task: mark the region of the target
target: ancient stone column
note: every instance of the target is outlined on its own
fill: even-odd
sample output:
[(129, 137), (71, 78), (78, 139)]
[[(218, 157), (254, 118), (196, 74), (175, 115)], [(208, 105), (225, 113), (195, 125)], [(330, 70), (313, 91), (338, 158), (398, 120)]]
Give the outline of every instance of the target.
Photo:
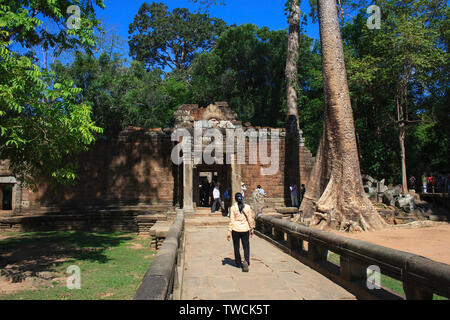
[(183, 157), (183, 209), (185, 214), (194, 214), (193, 197), (193, 163), (192, 154), (184, 154)]
[(237, 163), (237, 158), (235, 154), (234, 154), (232, 155), (231, 156), (231, 183), (232, 198), (231, 200), (233, 204), (234, 200), (234, 196), (237, 192), (241, 192), (241, 180), (242, 182), (241, 175), (241, 165)]
[(200, 181), (199, 176), (199, 172), (195, 165), (193, 169), (193, 201), (194, 207), (200, 206), (199, 205), (199, 198), (200, 194), (199, 185)]

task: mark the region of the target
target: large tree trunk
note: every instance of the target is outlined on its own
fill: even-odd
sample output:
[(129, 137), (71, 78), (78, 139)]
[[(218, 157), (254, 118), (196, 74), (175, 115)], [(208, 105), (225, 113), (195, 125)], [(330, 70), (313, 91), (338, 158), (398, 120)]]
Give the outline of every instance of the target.
[(285, 170), (284, 174), (285, 184), (285, 194), (286, 204), (289, 205), (288, 200), (290, 197), (289, 185), (296, 184), (298, 187), (300, 183), (299, 157), (300, 135), (300, 130), (298, 118), (297, 87), (298, 79), (299, 36), (300, 30), (299, 24), (300, 22), (300, 13), (299, 0), (290, 0), (289, 4), (290, 8), (289, 19), (289, 33), (285, 73), (286, 77), (287, 109), (286, 134), (285, 141)]
[(324, 119), (326, 123), (324, 127), (328, 146), (327, 157), (317, 157), (323, 167), (327, 159), (330, 164), (330, 178), (324, 191), (316, 205), (313, 223), (325, 227), (339, 228), (341, 230), (355, 231), (379, 229), (387, 225), (375, 209), (363, 190), (355, 133), (354, 123), (347, 80), (342, 41), (340, 33), (336, 0), (318, 0), (319, 23), (321, 40), (325, 102)]
[(289, 29), (289, 33), (287, 55), (285, 74), (286, 75), (287, 97), (287, 129), (291, 132), (299, 131), (298, 116), (297, 92), (296, 91), (298, 79), (298, 67), (299, 45), (299, 29), (300, 13), (299, 0), (290, 0)]
[(322, 136), (315, 159), (314, 165), (311, 171), (307, 188), (300, 207), (301, 215), (293, 221), (298, 222), (301, 217), (305, 224), (310, 224), (316, 210), (316, 204), (325, 189), (330, 177), (330, 169), (331, 165), (328, 160), (330, 159), (328, 155), (329, 148), (327, 135), (327, 122), (324, 118)]
[(399, 138), (401, 159), (402, 179), (402, 190), (403, 194), (409, 193), (408, 192), (407, 180), (406, 165), (406, 161), (405, 140), (406, 132), (405, 121), (405, 117), (403, 109), (403, 107), (397, 99), (397, 112), (399, 132)]

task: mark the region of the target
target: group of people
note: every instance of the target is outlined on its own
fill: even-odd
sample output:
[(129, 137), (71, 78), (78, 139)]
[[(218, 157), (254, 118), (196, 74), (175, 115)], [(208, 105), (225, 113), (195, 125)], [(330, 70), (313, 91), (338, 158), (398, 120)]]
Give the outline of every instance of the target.
[[(229, 209), (231, 206), (231, 191), (229, 187), (226, 188), (223, 194), (224, 206), (222, 204), (222, 200), (220, 187), (220, 183), (212, 181), (211, 184), (203, 184), (200, 192), (201, 194), (201, 201), (202, 205), (211, 207), (211, 213), (213, 214), (220, 208), (224, 216), (229, 216)], [(254, 196), (256, 194), (259, 199), (267, 195), (259, 184), (253, 193)], [(241, 190), (242, 202), (245, 198), (245, 192), (247, 189), (245, 183), (241, 183)]]
[(200, 205), (203, 207), (209, 207), (212, 205), (213, 201), (213, 191), (215, 187), (215, 181), (209, 182), (206, 178), (202, 181), (200, 189)]
[(409, 178), (409, 188), (414, 190), (419, 191), (420, 188), (423, 193), (450, 193), (450, 174), (428, 174), (424, 173), (421, 178), (422, 182), (421, 187), (418, 183), (414, 175)]

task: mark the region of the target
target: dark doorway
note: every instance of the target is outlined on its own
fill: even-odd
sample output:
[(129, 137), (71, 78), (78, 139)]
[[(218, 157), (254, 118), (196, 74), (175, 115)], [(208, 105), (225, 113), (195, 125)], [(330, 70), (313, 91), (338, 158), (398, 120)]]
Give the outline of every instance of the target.
[(0, 198), (1, 210), (12, 210), (12, 197), (13, 185), (12, 185), (6, 184), (8, 185), (0, 185)]
[(194, 204), (198, 207), (210, 207), (212, 203), (212, 191), (213, 185), (219, 183), (222, 202), (224, 200), (223, 195), (226, 188), (231, 188), (231, 165), (197, 165), (194, 169), (193, 180), (194, 178), (193, 188)]

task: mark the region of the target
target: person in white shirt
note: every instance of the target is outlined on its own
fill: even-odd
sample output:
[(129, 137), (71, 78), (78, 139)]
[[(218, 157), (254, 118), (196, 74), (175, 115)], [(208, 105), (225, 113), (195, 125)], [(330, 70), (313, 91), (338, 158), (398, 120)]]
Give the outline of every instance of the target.
[(213, 215), (217, 208), (217, 206), (220, 206), (221, 210), (224, 211), (224, 209), (221, 202), (220, 193), (220, 183), (216, 183), (216, 184), (213, 190), (213, 203), (211, 208), (211, 212)]
[(258, 185), (257, 188), (260, 194), (264, 196), (265, 195), (265, 191), (264, 190), (261, 186), (262, 185)]
[(246, 188), (245, 183), (242, 182), (241, 185), (241, 190), (242, 198), (244, 201), (245, 197), (245, 194), (244, 194), (247, 189)]

